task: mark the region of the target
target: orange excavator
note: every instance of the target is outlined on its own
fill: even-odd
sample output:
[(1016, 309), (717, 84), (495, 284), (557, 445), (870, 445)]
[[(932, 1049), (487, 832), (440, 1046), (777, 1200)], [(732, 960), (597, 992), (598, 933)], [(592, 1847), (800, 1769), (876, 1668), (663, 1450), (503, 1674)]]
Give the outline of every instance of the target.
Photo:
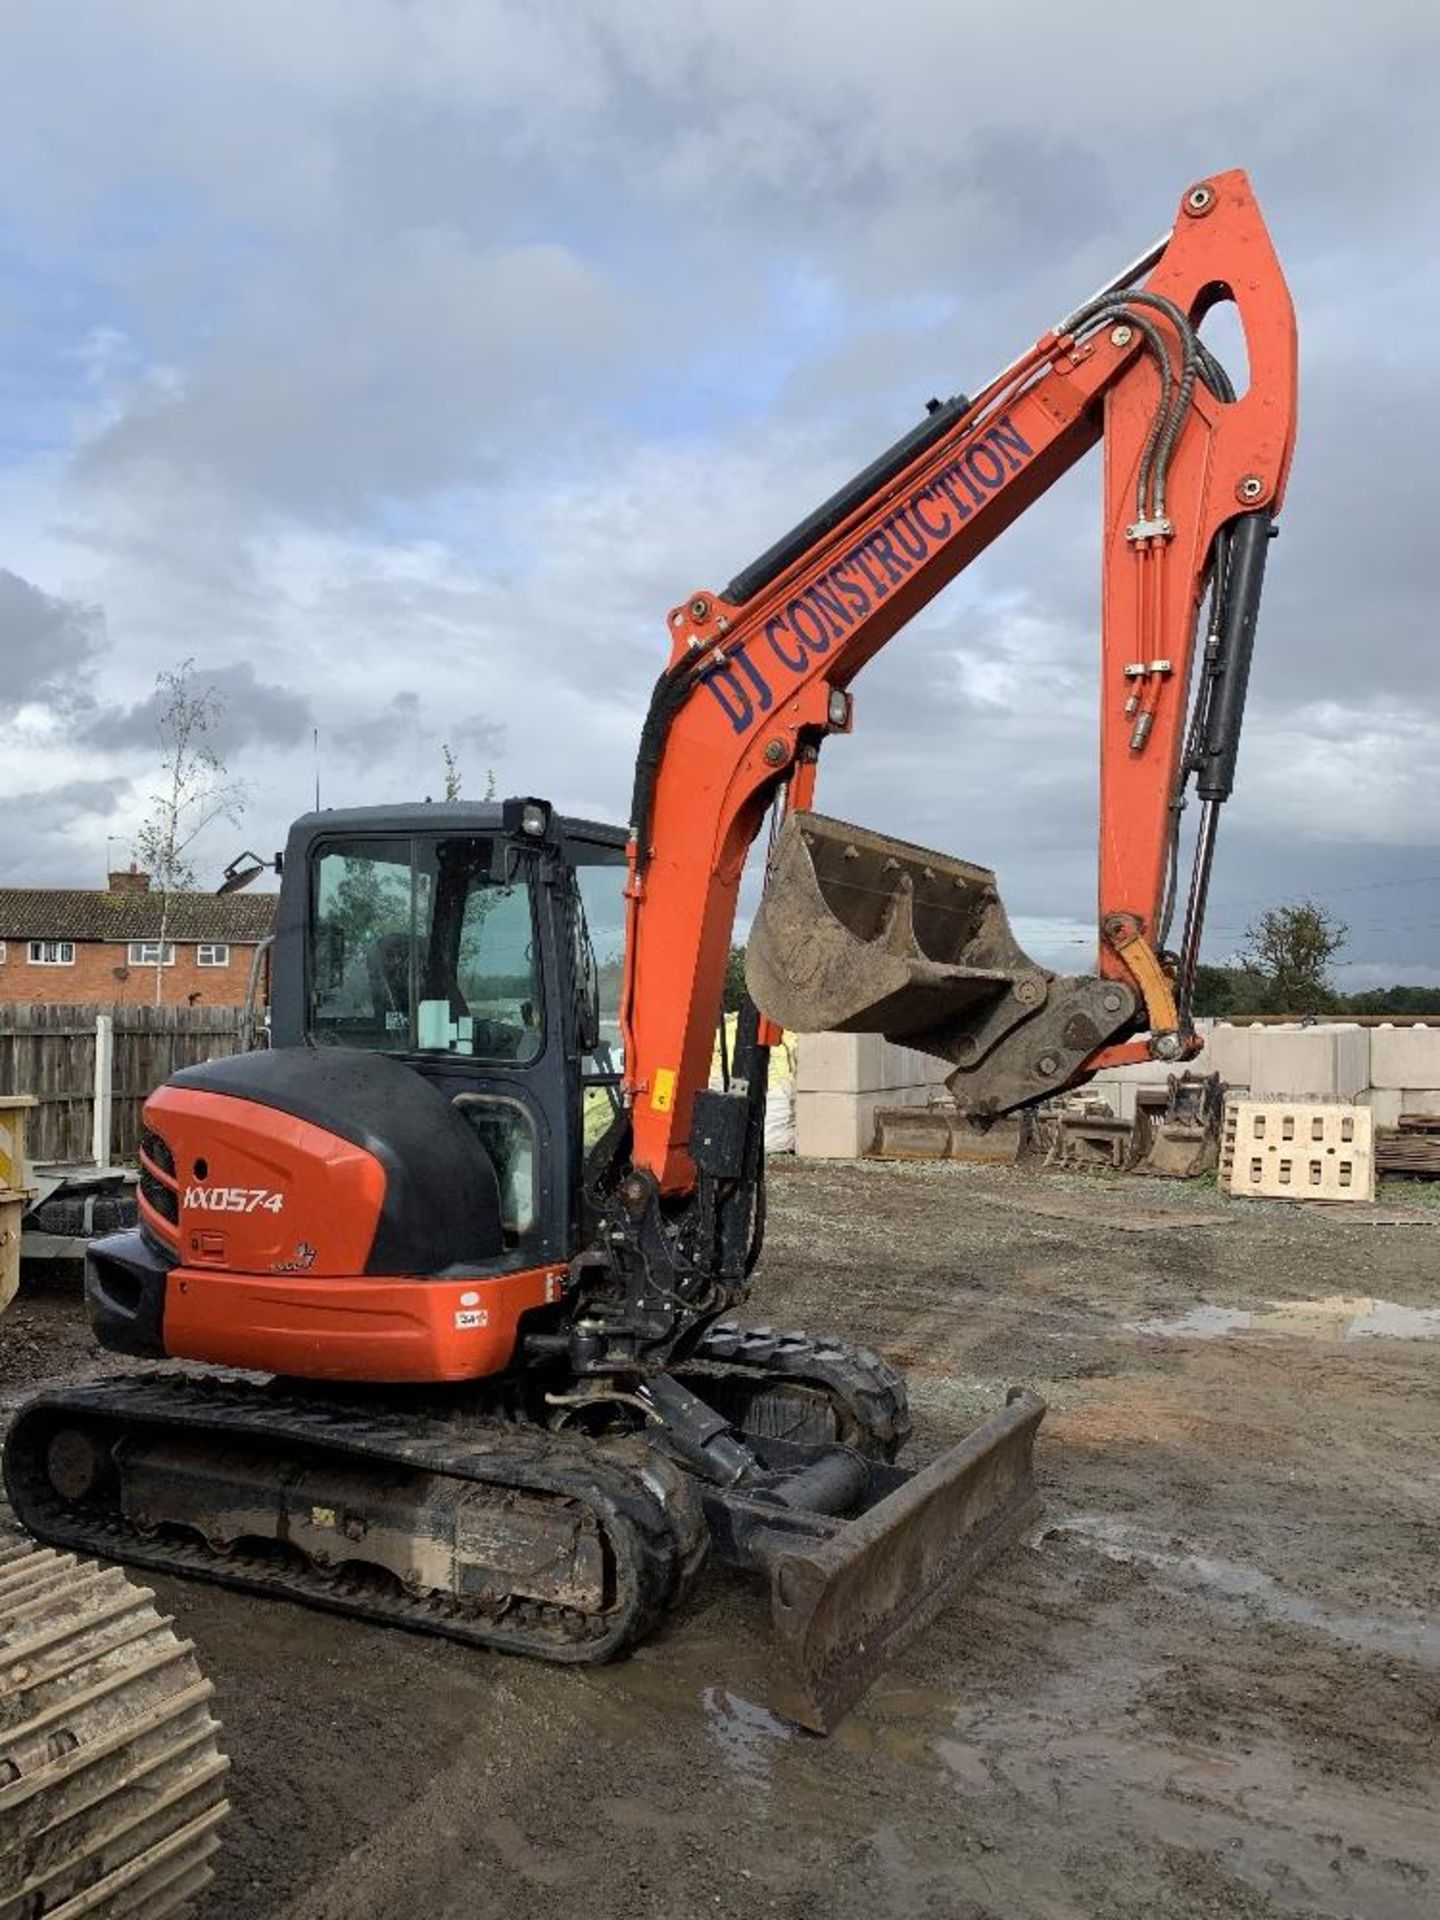
[[(775, 1027), (878, 1031), (949, 1060), (954, 1098), (977, 1121), (1036, 1102), (1113, 1063), (1194, 1053), (1190, 1005), (1219, 809), (1231, 791), (1265, 561), (1296, 431), (1296, 338), (1289, 294), (1246, 176), (1230, 171), (1189, 187), (1172, 231), (971, 397), (932, 402), (923, 421), (728, 584), (680, 603), (641, 734), (628, 832), (559, 816), (539, 798), (315, 813), (296, 822), (285, 850), (274, 956), (271, 1047), (183, 1070), (148, 1100), (137, 1229), (92, 1244), (86, 1290), (94, 1328), (111, 1351), (242, 1371), (140, 1372), (38, 1395), (15, 1418), (4, 1460), (15, 1512), (43, 1540), (496, 1648), (580, 1663), (613, 1656), (677, 1605), (708, 1550), (768, 1580), (783, 1711), (822, 1731), (860, 1694), (880, 1664), (1036, 1516), (1031, 1450), (1044, 1403), (1024, 1391), (918, 1472), (895, 1463), (910, 1430), (903, 1381), (877, 1354), (843, 1342), (739, 1324), (764, 1234), (763, 1107)], [(991, 871), (824, 817), (811, 810), (820, 746), (852, 726), (855, 675), (933, 596), (1097, 442), (1104, 446), (1099, 955), (1095, 974), (1060, 977), (1027, 957), (1013, 937)], [(768, 879), (746, 952), (749, 993), (720, 1085), (708, 1081), (742, 867), (769, 818)], [(1239, 395), (1197, 329), (1218, 301), (1239, 309), (1250, 379)], [(1192, 785), (1201, 805), (1188, 895), (1175, 941), (1182, 813)]]

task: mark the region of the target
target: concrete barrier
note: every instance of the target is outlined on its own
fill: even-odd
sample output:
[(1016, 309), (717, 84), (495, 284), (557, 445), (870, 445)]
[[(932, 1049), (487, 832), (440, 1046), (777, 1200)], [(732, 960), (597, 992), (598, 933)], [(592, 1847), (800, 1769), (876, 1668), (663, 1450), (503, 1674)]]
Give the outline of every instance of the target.
[[(1196, 1023), (1206, 1042), (1200, 1056), (1185, 1065), (1191, 1073), (1219, 1073), (1231, 1093), (1267, 1099), (1342, 1100), (1368, 1105), (1378, 1128), (1395, 1127), (1401, 1112), (1440, 1113), (1440, 1028), (1397, 1025), (1368, 1028), (1341, 1022), (1310, 1025), (1240, 1026), (1211, 1020)], [(816, 1157), (852, 1158), (865, 1154), (873, 1139), (876, 1106), (923, 1105), (944, 1097), (948, 1064), (870, 1034), (824, 1034), (799, 1037), (796, 1072), (797, 1152)], [(1175, 1067), (1156, 1059), (1109, 1070), (1088, 1085), (1122, 1119), (1134, 1119), (1138, 1088), (1164, 1085)]]
[(1440, 1028), (1409, 1026), (1382, 1026), (1371, 1030), (1370, 1085), (1383, 1089), (1440, 1088)]
[(1266, 1098), (1354, 1100), (1370, 1083), (1370, 1031), (1357, 1027), (1315, 1025), (1307, 1028), (1252, 1028), (1252, 1093), (1257, 1099)]

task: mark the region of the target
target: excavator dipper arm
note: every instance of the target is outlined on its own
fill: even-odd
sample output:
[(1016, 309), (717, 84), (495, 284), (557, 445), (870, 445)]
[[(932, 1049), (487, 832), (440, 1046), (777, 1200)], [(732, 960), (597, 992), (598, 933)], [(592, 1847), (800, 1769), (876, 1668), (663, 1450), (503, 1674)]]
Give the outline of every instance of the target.
[[(932, 404), (931, 417), (719, 594), (698, 591), (670, 614), (671, 660), (655, 689), (639, 756), (632, 818), (622, 1019), (634, 1165), (674, 1195), (693, 1189), (692, 1107), (706, 1081), (740, 879), (749, 849), (778, 798), (788, 818), (772, 864), (838, 918), (830, 928), (758, 925), (749, 979), (764, 1014), (787, 1022), (882, 1030), (955, 1059), (961, 1102), (980, 1115), (1037, 1098), (1117, 1060), (1191, 1052), (1184, 978), (1195, 962), (1216, 808), (1230, 790), (1266, 542), (1283, 497), (1296, 425), (1296, 335), (1289, 293), (1246, 176), (1233, 170), (1190, 187), (1171, 235), (1141, 263), (1139, 283), (1112, 287), (1071, 314), (972, 399)], [(1098, 441), (1104, 446), (1098, 977), (1058, 982), (1014, 946), (989, 872), (809, 816), (819, 744), (852, 724), (851, 681), (870, 658)], [(1163, 957), (1184, 780), (1194, 774), (1204, 808), (1200, 860), (1180, 963)], [(1235, 302), (1249, 356), (1249, 387), (1238, 398), (1194, 331), (1210, 306)], [(870, 1011), (844, 1004), (847, 983), (874, 974)], [(1214, 609), (1198, 676), (1197, 619), (1208, 584)], [(941, 1015), (946, 993), (967, 1014), (958, 1029)], [(959, 1085), (969, 1067), (980, 1083), (968, 1099)]]

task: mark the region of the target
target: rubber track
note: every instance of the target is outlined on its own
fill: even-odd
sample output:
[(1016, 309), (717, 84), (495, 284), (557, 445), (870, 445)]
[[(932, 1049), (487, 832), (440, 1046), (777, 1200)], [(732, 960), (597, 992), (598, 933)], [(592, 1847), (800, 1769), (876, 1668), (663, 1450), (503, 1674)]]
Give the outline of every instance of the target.
[[(706, 1329), (691, 1361), (824, 1389), (851, 1423), (851, 1431), (842, 1431), (839, 1438), (875, 1458), (892, 1461), (913, 1431), (904, 1376), (872, 1349), (831, 1336), (778, 1331), (767, 1326), (743, 1327), (723, 1322)], [(704, 1392), (698, 1379), (695, 1390)]]
[[(623, 1444), (605, 1448), (510, 1423), (474, 1421), (459, 1430), (454, 1422), (390, 1414), (223, 1378), (150, 1374), (117, 1378), (37, 1395), (17, 1413), (5, 1451), (5, 1479), (15, 1511), (32, 1533), (58, 1545), (470, 1644), (568, 1663), (601, 1662), (644, 1635), (678, 1602), (704, 1557), (708, 1541), (700, 1504), (684, 1475), (652, 1450)], [(618, 1589), (616, 1605), (595, 1614), (514, 1596), (483, 1608), (448, 1594), (410, 1595), (385, 1578), (352, 1567), (329, 1576), (305, 1564), (280, 1564), (270, 1555), (223, 1554), (190, 1537), (146, 1537), (117, 1513), (106, 1517), (67, 1508), (51, 1488), (43, 1466), (44, 1440), (54, 1415), (76, 1425), (93, 1418), (132, 1433), (168, 1436), (185, 1429), (217, 1441), (258, 1439), (270, 1449), (324, 1449), (349, 1461), (445, 1475), (485, 1486), (519, 1489), (581, 1503), (595, 1513), (610, 1545)]]
[(37, 1546), (0, 1527), (0, 1920), (78, 1920), (79, 1915), (159, 1920), (180, 1911), (213, 1878), (209, 1862), (228, 1806), (224, 1790), (228, 1762), (217, 1749), (218, 1726), (209, 1708), (212, 1689), (199, 1670), (191, 1643), (178, 1639), (148, 1590), (136, 1587), (120, 1572)]

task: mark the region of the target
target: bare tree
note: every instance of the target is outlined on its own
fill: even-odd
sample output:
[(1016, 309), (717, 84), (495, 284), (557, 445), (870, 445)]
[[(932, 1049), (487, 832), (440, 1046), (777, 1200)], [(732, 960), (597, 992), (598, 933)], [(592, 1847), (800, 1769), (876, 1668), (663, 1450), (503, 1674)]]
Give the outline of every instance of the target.
[[(441, 750), (445, 773), (443, 799), (448, 802), (458, 801), (462, 796), (462, 775), (455, 752), (448, 742), (441, 742)], [(481, 798), (487, 802), (494, 798), (496, 787), (495, 774), (493, 768), (486, 771), (486, 785)]]
[(155, 1004), (162, 1003), (165, 957), (174, 895), (197, 886), (190, 851), (198, 835), (217, 818), (238, 819), (243, 809), (243, 784), (231, 780), (214, 738), (224, 711), (224, 698), (215, 687), (196, 684), (193, 658), (175, 668), (162, 671), (156, 680), (156, 721), (162, 756), (158, 790), (151, 795), (151, 809), (136, 835), (134, 853), (161, 897), (161, 917), (155, 967)]

